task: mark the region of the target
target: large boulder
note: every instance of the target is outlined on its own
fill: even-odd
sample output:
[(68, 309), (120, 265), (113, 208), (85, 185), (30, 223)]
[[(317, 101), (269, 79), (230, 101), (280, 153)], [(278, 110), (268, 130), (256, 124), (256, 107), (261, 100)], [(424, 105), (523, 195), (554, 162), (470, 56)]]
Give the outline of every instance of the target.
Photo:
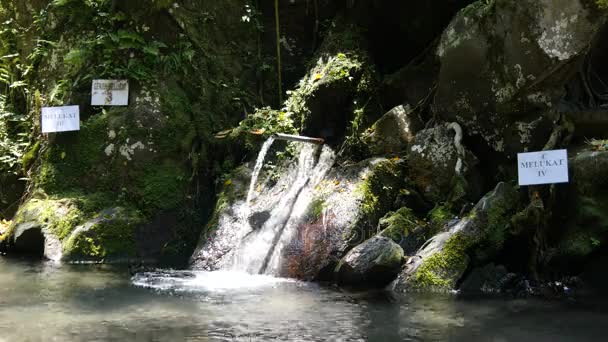
[(481, 262), (488, 259), (500, 251), (508, 235), (510, 219), (517, 209), (518, 193), (513, 187), (505, 183), (499, 183), (493, 191), (489, 193), (480, 200), (468, 216), (450, 224), (447, 230), (435, 236), (424, 244), (416, 254), (408, 260), (404, 269), (394, 284), (394, 289), (399, 292), (412, 291), (453, 291), (472, 260)]
[(410, 177), (422, 195), (431, 202), (442, 202), (448, 200), (455, 200), (463, 198), (470, 191), (472, 197), (477, 197), (479, 177), (475, 177), (475, 168), (478, 159), (462, 145), (463, 132), (460, 126), (454, 122), (450, 124), (442, 124), (418, 132), (408, 152), (408, 159), (410, 170)]
[(357, 287), (381, 287), (386, 285), (395, 278), (400, 271), (404, 256), (402, 248), (390, 239), (385, 237), (375, 236), (354, 248), (344, 256), (334, 271), (339, 284)]
[(577, 60), (585, 54), (605, 21), (606, 11), (599, 11), (594, 0), (527, 0), (514, 2), (509, 0), (477, 1), (459, 12), (442, 35), (437, 51), (441, 66), (434, 106), (435, 112), (447, 120), (460, 122), (471, 135), (480, 135), (495, 151), (503, 151), (509, 154), (526, 149), (535, 149), (543, 146), (550, 134), (553, 118), (551, 113), (565, 93), (564, 86), (572, 74), (577, 71)]

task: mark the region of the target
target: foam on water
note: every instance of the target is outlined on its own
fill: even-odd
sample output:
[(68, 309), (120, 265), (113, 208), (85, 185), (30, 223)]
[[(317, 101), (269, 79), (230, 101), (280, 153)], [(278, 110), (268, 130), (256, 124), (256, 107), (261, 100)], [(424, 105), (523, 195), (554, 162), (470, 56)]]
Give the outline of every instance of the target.
[(254, 275), (242, 272), (222, 271), (209, 272), (203, 271), (182, 271), (160, 270), (161, 271), (139, 273), (132, 277), (132, 283), (137, 286), (147, 288), (165, 291), (169, 290), (173, 291), (194, 292), (204, 291), (215, 292), (220, 292), (230, 290), (246, 290), (273, 287), (279, 284), (284, 283), (294, 282), (294, 280), (273, 277), (266, 275)]

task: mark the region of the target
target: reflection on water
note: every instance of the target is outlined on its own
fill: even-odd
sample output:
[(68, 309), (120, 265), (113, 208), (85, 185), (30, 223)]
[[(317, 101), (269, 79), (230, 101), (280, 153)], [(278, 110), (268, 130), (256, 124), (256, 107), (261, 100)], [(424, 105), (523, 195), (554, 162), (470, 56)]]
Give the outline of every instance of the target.
[(163, 271), (140, 274), (131, 279), (126, 270), (92, 266), (71, 266), (0, 259), (0, 341), (267, 341), (444, 341), (601, 341), (607, 336), (604, 325), (608, 320), (607, 310), (601, 305), (585, 306), (575, 303), (488, 299), (463, 300), (448, 296), (430, 295), (395, 298), (385, 293), (349, 293), (312, 284), (263, 276), (252, 276), (235, 273), (212, 273), (181, 271)]

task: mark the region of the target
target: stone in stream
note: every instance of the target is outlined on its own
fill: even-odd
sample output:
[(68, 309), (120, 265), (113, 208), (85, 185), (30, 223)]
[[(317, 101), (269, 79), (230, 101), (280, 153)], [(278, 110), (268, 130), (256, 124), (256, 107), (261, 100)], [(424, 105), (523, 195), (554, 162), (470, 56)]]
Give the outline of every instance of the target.
[(342, 259), (334, 271), (339, 284), (356, 287), (381, 287), (386, 285), (395, 278), (400, 271), (404, 256), (402, 248), (390, 239), (382, 236), (375, 236), (354, 248), (345, 255)]

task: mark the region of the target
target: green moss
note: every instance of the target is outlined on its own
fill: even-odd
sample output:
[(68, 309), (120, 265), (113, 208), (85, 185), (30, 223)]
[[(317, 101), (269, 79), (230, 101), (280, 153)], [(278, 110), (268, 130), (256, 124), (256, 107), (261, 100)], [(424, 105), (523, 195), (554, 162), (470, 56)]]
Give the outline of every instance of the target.
[(400, 189), (404, 186), (405, 176), (403, 175), (405, 163), (401, 160), (383, 160), (372, 166), (372, 169), (366, 178), (357, 185), (354, 191), (355, 195), (361, 198), (360, 212), (361, 214), (354, 225), (354, 229), (350, 233), (354, 236), (362, 231), (371, 236), (376, 230), (379, 220), (388, 212), (393, 209), (393, 206)]
[(79, 188), (86, 188), (90, 190), (95, 190), (96, 183), (90, 180), (98, 176), (99, 172), (98, 166), (103, 166), (102, 160), (105, 140), (107, 135), (107, 118), (103, 115), (97, 115), (84, 122), (79, 132), (73, 132), (58, 136), (56, 142), (50, 145), (42, 158), (42, 163), (34, 179), (36, 187), (42, 189), (51, 194), (64, 192), (68, 188), (72, 190)]
[(369, 218), (370, 222), (374, 223), (378, 221), (380, 217), (390, 210), (393, 205), (395, 198), (404, 184), (403, 170), (404, 162), (401, 160), (386, 160), (374, 165), (373, 170), (366, 179), (358, 187), (357, 191), (363, 195), (362, 208), (363, 213)]
[(448, 239), (442, 251), (434, 254), (424, 261), (413, 276), (411, 280), (411, 284), (414, 289), (435, 290), (447, 290), (455, 288), (457, 282), (466, 269), (469, 261), (469, 257), (466, 252), (471, 245), (470, 240), (457, 233)]
[(22, 168), (25, 175), (29, 169), (33, 164), (38, 155), (39, 150), (41, 145), (39, 140), (23, 155), (22, 160)]
[(177, 165), (169, 160), (159, 165), (149, 168), (145, 170), (141, 179), (139, 180), (141, 192), (141, 200), (143, 208), (150, 209), (174, 209), (184, 200), (187, 183), (188, 175)]
[[(470, 261), (470, 257), (474, 255), (478, 261), (483, 261), (495, 254), (502, 246), (506, 238), (506, 233), (509, 228), (509, 223), (516, 206), (518, 193), (513, 187), (503, 184), (496, 187), (502, 192), (489, 194), (481, 200), (485, 205), (474, 210), (465, 220), (466, 228), (453, 234), (445, 243), (442, 249), (436, 251), (422, 262), (411, 278), (411, 283), (414, 288), (422, 289), (449, 290), (455, 288), (457, 282), (465, 271)], [(435, 215), (440, 219), (445, 218), (444, 214), (439, 209)]]
[(455, 216), (451, 211), (448, 205), (436, 205), (427, 215), (427, 221), (429, 222), (429, 226), (433, 233), (435, 234), (443, 230), (448, 221), (454, 218)]
[(143, 222), (143, 218), (136, 210), (130, 209), (119, 208), (111, 216), (107, 213), (108, 217), (100, 217), (96, 220), (93, 220), (92, 225), (85, 231), (72, 237), (64, 243), (64, 250), (65, 254), (72, 258), (102, 260), (108, 258), (132, 258), (136, 257), (136, 246), (134, 238), (135, 232), (135, 228)]
[(379, 222), (379, 229), (382, 230), (380, 234), (393, 240), (394, 242), (399, 243), (412, 232), (413, 229), (418, 226), (418, 219), (412, 210), (406, 207), (403, 207), (394, 212), (387, 213)]
[(309, 205), (306, 217), (311, 221), (316, 221), (322, 217), (325, 206), (325, 200), (321, 198), (317, 198)]

